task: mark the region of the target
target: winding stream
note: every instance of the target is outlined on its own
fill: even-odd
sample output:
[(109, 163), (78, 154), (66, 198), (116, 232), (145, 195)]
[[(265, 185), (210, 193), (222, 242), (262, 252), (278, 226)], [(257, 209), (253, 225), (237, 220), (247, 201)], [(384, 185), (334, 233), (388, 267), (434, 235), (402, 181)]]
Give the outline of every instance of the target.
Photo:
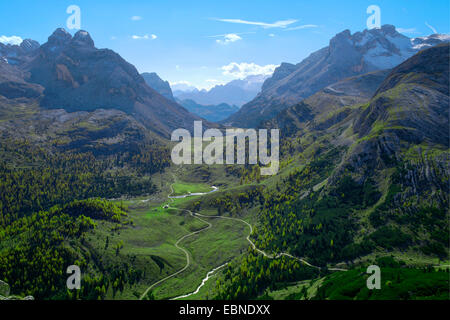
[(205, 193), (190, 193), (182, 195), (174, 196), (168, 196), (169, 199), (177, 199), (186, 198), (192, 196), (200, 196), (209, 194), (215, 192), (219, 190), (219, 188), (215, 186), (211, 186), (212, 189), (214, 189), (210, 191)]
[[(207, 226), (201, 229), (183, 236), (175, 243), (175, 247), (185, 253), (186, 259), (186, 264), (183, 268), (172, 274), (156, 282), (147, 288), (140, 298), (141, 301), (152, 288), (173, 277), (185, 271), (190, 265), (190, 259), (189, 252), (185, 249), (179, 246), (180, 242), (187, 238), (207, 230), (212, 227), (212, 224), (200, 218), (200, 217), (210, 219), (225, 219), (238, 221), (245, 224), (249, 227), (249, 234), (246, 238), (254, 250), (270, 259), (274, 259), (285, 256), (299, 261), (310, 267), (320, 270), (322, 268), (311, 264), (302, 258), (296, 257), (288, 253), (281, 253), (274, 255), (269, 254), (257, 248), (250, 237), (253, 232), (253, 228), (251, 224), (244, 220), (232, 217), (216, 216), (203, 215), (198, 213), (195, 213), (189, 210), (176, 208), (169, 205), (165, 207), (182, 211), (187, 211), (192, 216), (207, 224)], [(194, 292), (179, 296), (178, 296), (170, 300), (173, 300), (185, 298), (197, 294), (213, 274), (228, 264), (227, 262), (213, 269), (207, 273), (205, 278), (203, 278), (201, 283)], [(172, 202), (176, 199), (184, 198), (194, 196), (200, 196), (209, 194), (219, 190), (219, 188), (214, 186), (210, 187), (214, 190), (204, 193), (191, 193), (175, 196), (170, 195), (174, 193), (173, 186), (175, 182), (170, 185), (171, 191), (167, 198)], [(347, 271), (346, 269), (340, 268), (327, 268), (331, 271)], [(174, 178), (176, 182), (175, 175)]]

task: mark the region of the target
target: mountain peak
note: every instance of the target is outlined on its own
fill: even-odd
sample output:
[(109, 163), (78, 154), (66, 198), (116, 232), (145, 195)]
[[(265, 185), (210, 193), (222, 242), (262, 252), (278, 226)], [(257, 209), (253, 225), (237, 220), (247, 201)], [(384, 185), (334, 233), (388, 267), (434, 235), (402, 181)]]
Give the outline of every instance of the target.
[(24, 50), (28, 52), (32, 51), (38, 48), (39, 48), (40, 45), (39, 42), (36, 41), (31, 39), (24, 39), (20, 45), (20, 47)]
[(166, 98), (170, 100), (175, 101), (170, 85), (168, 81), (165, 81), (160, 78), (157, 73), (153, 72), (149, 73), (142, 73), (141, 75), (144, 79), (148, 86), (155, 90), (159, 93)]
[(61, 44), (69, 42), (72, 38), (72, 36), (63, 28), (57, 28), (48, 39), (48, 42), (51, 43), (57, 44)]
[(341, 32), (337, 33), (334, 38), (331, 39), (337, 38), (336, 39), (346, 38), (350, 38), (351, 36), (351, 31), (348, 29), (346, 29)]
[(396, 28), (394, 25), (386, 24), (381, 27), (381, 31), (386, 34), (393, 34), (397, 33)]
[(83, 30), (79, 30), (74, 36), (72, 40), (74, 43), (85, 46), (94, 47), (94, 42), (88, 32)]

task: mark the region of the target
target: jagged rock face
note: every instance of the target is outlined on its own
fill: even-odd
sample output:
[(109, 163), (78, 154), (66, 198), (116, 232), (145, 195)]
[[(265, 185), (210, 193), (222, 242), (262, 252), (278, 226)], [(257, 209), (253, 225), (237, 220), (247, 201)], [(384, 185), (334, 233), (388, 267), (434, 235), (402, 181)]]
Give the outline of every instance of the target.
[(441, 190), (447, 190), (448, 164), (448, 157), (444, 151), (449, 148), (449, 77), (450, 45), (446, 43), (421, 51), (392, 70), (377, 71), (343, 80), (329, 86), (301, 102), (282, 111), (273, 119), (264, 124), (266, 128), (278, 127), (283, 136), (314, 137), (311, 139), (326, 137), (328, 147), (347, 146), (348, 150), (328, 181), (328, 185), (332, 185), (344, 175), (350, 172), (358, 181), (362, 182), (369, 177), (377, 179), (377, 175), (394, 165), (404, 163), (407, 173), (400, 176), (401, 183), (405, 188), (399, 196), (404, 200), (408, 196), (429, 194), (432, 198), (442, 204), (448, 202), (448, 195)]
[(12, 65), (21, 65), (26, 62), (30, 60), (36, 52), (40, 46), (38, 42), (30, 39), (24, 39), (20, 45), (13, 45), (0, 43), (0, 61), (2, 61)]
[(24, 65), (22, 69), (29, 74), (26, 82), (38, 84), (45, 88), (40, 104), (42, 107), (56, 109), (60, 108), (70, 112), (83, 111), (93, 111), (97, 109), (118, 109), (128, 114), (132, 114), (148, 128), (167, 137), (173, 129), (180, 128), (190, 129), (193, 125), (193, 121), (199, 119), (174, 102), (165, 98), (149, 87), (133, 65), (129, 64), (116, 53), (107, 49), (97, 49), (89, 34), (85, 31), (78, 31), (73, 37), (63, 29), (57, 29), (49, 38), (47, 43), (43, 44), (36, 53), (36, 57)]
[(143, 83), (133, 66), (127, 63), (115, 53), (109, 50), (97, 50), (89, 36), (85, 37), (78, 35), (85, 31), (80, 31), (73, 37), (62, 29), (58, 29), (49, 37), (48, 42), (41, 46), (38, 57), (25, 67), (30, 73), (30, 82), (37, 83), (45, 87), (45, 96), (41, 105), (47, 108), (62, 108), (68, 111), (90, 111), (101, 108), (111, 108), (115, 105), (119, 109), (130, 112), (133, 108), (137, 95), (136, 91), (144, 89)]
[(379, 29), (366, 30), (352, 35), (349, 30), (343, 31), (330, 40), (329, 46), (314, 53), (297, 65), (283, 64), (276, 69), (272, 77), (265, 82), (262, 92), (252, 101), (242, 107), (240, 111), (223, 122), (227, 124), (246, 127), (257, 126), (261, 120), (266, 120), (272, 118), (282, 110), (310, 96), (329, 85), (346, 78), (363, 74), (373, 71), (393, 68), (412, 56), (421, 48), (437, 42), (448, 41), (447, 37), (435, 36), (419, 39), (411, 39), (398, 33), (394, 26), (386, 25)]
[(362, 32), (357, 32), (352, 37), (349, 33), (347, 40), (351, 45), (351, 46), (361, 57), (366, 68), (373, 70), (388, 69), (393, 68), (413, 55), (417, 52), (412, 46), (411, 39), (397, 32), (394, 26), (390, 25), (386, 25), (379, 29), (365, 30)]
[(262, 91), (266, 91), (267, 90), (278, 82), (296, 70), (296, 65), (288, 63), (283, 63), (278, 67), (277, 67), (272, 76), (265, 81), (262, 87)]
[(145, 73), (141, 74), (144, 79), (148, 85), (159, 93), (166, 98), (170, 100), (175, 101), (169, 82), (167, 81), (162, 80), (157, 74), (153, 72), (154, 73)]

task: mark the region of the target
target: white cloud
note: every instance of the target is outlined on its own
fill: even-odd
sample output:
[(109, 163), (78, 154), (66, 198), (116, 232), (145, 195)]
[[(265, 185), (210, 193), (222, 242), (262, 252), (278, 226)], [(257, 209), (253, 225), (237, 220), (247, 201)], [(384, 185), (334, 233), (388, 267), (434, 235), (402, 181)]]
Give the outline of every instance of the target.
[(138, 21), (144, 19), (140, 16), (132, 16), (131, 19), (133, 21)]
[(260, 26), (264, 28), (285, 28), (290, 25), (298, 21), (299, 20), (292, 19), (277, 21), (273, 23), (260, 22), (256, 21), (250, 21), (239, 19), (213, 19), (213, 20), (230, 23), (251, 25)]
[(116, 40), (118, 38), (115, 36), (111, 36), (111, 40)]
[(222, 35), (223, 39), (217, 39), (216, 41), (217, 43), (226, 45), (227, 44), (238, 41), (238, 40), (242, 40), (242, 39), (239, 35), (231, 33), (232, 34), (228, 34)]
[(15, 45), (19, 45), (21, 44), (23, 40), (22, 38), (17, 36), (13, 36), (9, 37), (3, 35), (1, 36), (0, 37), (0, 43), (7, 44)]
[(414, 34), (418, 33), (416, 29), (417, 28), (396, 28), (396, 30), (400, 33), (410, 34)]
[(132, 34), (132, 39), (137, 40), (147, 40), (152, 39), (150, 40), (154, 40), (158, 37), (154, 34), (152, 34), (150, 35), (147, 34), (143, 36), (133, 35)]
[(433, 34), (437, 34), (438, 33), (436, 29), (432, 26), (430, 25), (426, 22), (425, 21), (425, 25), (431, 29), (433, 33)]
[(316, 28), (319, 26), (312, 24), (305, 24), (307, 25), (303, 25), (287, 28), (286, 31), (300, 30), (303, 29), (312, 28)]
[(254, 63), (239, 63), (233, 62), (229, 64), (221, 67), (224, 75), (232, 76), (233, 77), (242, 79), (250, 75), (271, 75), (274, 71), (277, 65), (270, 64), (262, 66), (258, 65)]
[(275, 37), (275, 34), (271, 33), (267, 36), (271, 37)]

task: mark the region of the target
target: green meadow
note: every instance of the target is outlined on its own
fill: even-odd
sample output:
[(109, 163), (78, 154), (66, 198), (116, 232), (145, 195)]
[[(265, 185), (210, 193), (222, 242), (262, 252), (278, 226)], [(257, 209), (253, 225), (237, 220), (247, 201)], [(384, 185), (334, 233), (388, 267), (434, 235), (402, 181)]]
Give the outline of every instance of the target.
[[(136, 299), (152, 284), (172, 274), (185, 267), (186, 263), (186, 257), (184, 252), (174, 245), (180, 238), (193, 232), (201, 230), (199, 233), (186, 238), (178, 244), (189, 252), (189, 267), (181, 273), (155, 286), (151, 291), (156, 299), (168, 299), (194, 292), (209, 271), (245, 252), (249, 245), (246, 239), (249, 231), (247, 226), (242, 222), (231, 220), (212, 218), (195, 218), (185, 208), (203, 196), (193, 196), (175, 199), (168, 199), (171, 184), (169, 174), (160, 178), (165, 184), (164, 191), (156, 197), (150, 198), (141, 197), (127, 200), (113, 200), (128, 209), (129, 217), (133, 220), (133, 225), (117, 230), (112, 230), (110, 224), (101, 222), (88, 238), (88, 244), (103, 253), (102, 258), (106, 263), (119, 264), (123, 261), (130, 261), (134, 268), (144, 271), (143, 278), (135, 285), (126, 287), (122, 292), (117, 292), (114, 296), (111, 291), (107, 293), (107, 299)], [(172, 184), (174, 195), (179, 195), (202, 192), (208, 192), (213, 189), (206, 183), (178, 181)], [(198, 212), (207, 216), (213, 213), (206, 210)], [(203, 288), (208, 288), (214, 281), (209, 280)], [(209, 222), (211, 227), (206, 223), (201, 220)]]

